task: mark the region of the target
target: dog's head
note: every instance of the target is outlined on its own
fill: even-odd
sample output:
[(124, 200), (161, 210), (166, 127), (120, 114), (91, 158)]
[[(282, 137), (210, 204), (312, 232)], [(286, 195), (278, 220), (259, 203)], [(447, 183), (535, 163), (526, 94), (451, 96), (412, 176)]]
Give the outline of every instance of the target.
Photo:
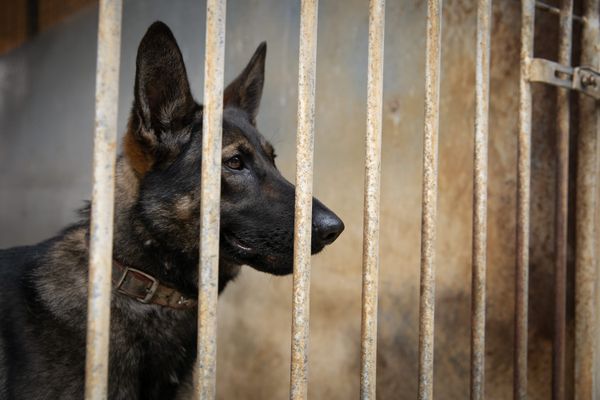
[[(124, 140), (125, 157), (140, 180), (139, 197), (136, 208), (146, 228), (161, 245), (173, 250), (194, 255), (198, 253), (199, 227), (202, 118), (203, 107), (192, 98), (182, 55), (170, 30), (165, 24), (158, 22), (152, 25), (142, 40), (138, 50), (133, 107), (128, 130)], [(266, 44), (262, 43), (258, 48), (249, 63), (237, 78), (226, 87), (224, 94), (221, 183), (220, 258), (230, 264), (249, 265), (259, 270), (279, 275), (292, 273), (295, 187), (281, 175), (275, 164), (275, 154), (272, 146), (258, 131), (256, 120), (263, 88), (266, 51)], [(312, 213), (312, 253), (317, 253), (337, 238), (344, 228), (343, 222), (319, 201), (314, 198)]]

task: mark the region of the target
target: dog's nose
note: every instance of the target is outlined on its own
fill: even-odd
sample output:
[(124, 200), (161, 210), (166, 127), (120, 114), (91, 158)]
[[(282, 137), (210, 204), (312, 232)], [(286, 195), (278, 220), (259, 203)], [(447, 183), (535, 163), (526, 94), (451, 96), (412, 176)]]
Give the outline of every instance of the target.
[(319, 243), (323, 246), (333, 243), (339, 236), (345, 228), (344, 224), (333, 212), (324, 212), (316, 215), (314, 223), (315, 232), (314, 233)]

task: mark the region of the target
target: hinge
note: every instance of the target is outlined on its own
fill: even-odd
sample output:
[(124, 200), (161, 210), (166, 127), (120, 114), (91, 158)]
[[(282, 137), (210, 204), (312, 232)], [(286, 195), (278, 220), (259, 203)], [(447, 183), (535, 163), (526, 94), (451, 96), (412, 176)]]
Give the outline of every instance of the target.
[(565, 88), (579, 91), (596, 99), (600, 99), (600, 73), (589, 67), (582, 66), (580, 67), (568, 67), (558, 63), (544, 59), (538, 58), (530, 59), (529, 68), (529, 81), (534, 82), (540, 82)]

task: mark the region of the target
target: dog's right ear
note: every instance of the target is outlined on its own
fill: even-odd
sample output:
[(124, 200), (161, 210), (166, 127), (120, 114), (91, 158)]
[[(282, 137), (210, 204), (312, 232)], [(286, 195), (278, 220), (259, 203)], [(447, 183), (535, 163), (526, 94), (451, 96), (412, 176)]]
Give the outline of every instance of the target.
[(266, 42), (262, 42), (258, 47), (248, 64), (239, 76), (232, 81), (224, 90), (224, 106), (234, 106), (246, 112), (252, 124), (256, 126), (256, 118), (260, 104), (264, 84), (265, 64), (267, 48)]
[(161, 22), (155, 22), (149, 28), (139, 45), (136, 63), (136, 72), (134, 92), (134, 102), (127, 133), (124, 140), (125, 153), (130, 163), (139, 175), (143, 175), (158, 162), (170, 159), (177, 155), (182, 145), (189, 139), (190, 133), (188, 127), (192, 122), (196, 114), (201, 112), (192, 97), (182, 56), (176, 41), (169, 27)]

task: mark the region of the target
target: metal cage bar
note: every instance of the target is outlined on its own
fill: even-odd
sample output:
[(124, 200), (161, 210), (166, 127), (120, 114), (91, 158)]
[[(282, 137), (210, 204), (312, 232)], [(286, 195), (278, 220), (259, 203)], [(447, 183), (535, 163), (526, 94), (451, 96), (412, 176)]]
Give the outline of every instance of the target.
[(360, 398), (364, 400), (369, 399), (376, 400), (377, 329), (379, 246), (380, 192), (383, 91), (384, 35), (385, 23), (385, 0), (369, 0), (369, 39), (366, 148), (364, 206), (362, 290), (361, 348), (361, 371)]
[[(537, 2), (536, 0), (536, 6), (539, 10), (549, 12), (549, 13), (561, 16), (563, 12), (563, 8), (556, 7), (543, 2), (538, 0)], [(571, 15), (570, 17), (573, 21), (582, 22), (583, 18), (578, 15), (574, 15), (571, 11)]]
[(422, 215), (421, 238), (420, 304), (419, 315), (419, 335), (418, 400), (431, 400), (433, 396), (434, 318), (435, 292), (435, 243), (437, 219), (438, 142), (441, 46), (442, 0), (428, 0), (427, 9), (425, 83), (425, 112), (423, 164)]
[(296, 400), (307, 398), (309, 328), (311, 248), (312, 218), (313, 157), (314, 139), (314, 122), (318, 9), (318, 0), (301, 0), (299, 65), (298, 102), (298, 129), (296, 143), (296, 179), (295, 202), (294, 245), (293, 300), (292, 331), (291, 345), (290, 398)]
[[(569, 160), (569, 154), (570, 90), (563, 88), (557, 88), (557, 99), (556, 182), (555, 238), (555, 289), (553, 355), (552, 378), (552, 392), (554, 400), (564, 400), (565, 396), (566, 324), (566, 295), (567, 273), (567, 234), (568, 212)], [(573, 0), (562, 0), (559, 29), (559, 53), (558, 62), (564, 66), (571, 66)]]
[(517, 237), (516, 246), (517, 250), (515, 280), (515, 325), (514, 348), (514, 399), (527, 399), (527, 351), (529, 255), (530, 195), (532, 103), (531, 84), (528, 79), (529, 64), (533, 56), (535, 5), (534, 0), (522, 0), (522, 9), (520, 72), (519, 126), (518, 139), (517, 194)]
[[(576, 264), (575, 325), (575, 400), (590, 400), (594, 398), (594, 386), (595, 320), (595, 289), (597, 264), (595, 242), (595, 212), (597, 205), (596, 195), (597, 175), (597, 140), (598, 133), (599, 103), (581, 94), (579, 106), (579, 124), (576, 201), (576, 249), (575, 260)], [(585, 0), (584, 5), (585, 22), (583, 26), (581, 64), (590, 66), (595, 69), (600, 68), (600, 53), (599, 0)]]
[(214, 399), (216, 391), (217, 306), (218, 286), (219, 252), (220, 199), (222, 135), (225, 30), (226, 22), (226, 0), (207, 0), (206, 33), (202, 150), (200, 233), (199, 301), (198, 319), (198, 341), (196, 371), (195, 394), (198, 399)]
[(488, 170), (488, 134), (489, 100), (490, 46), (492, 0), (479, 0), (477, 12), (477, 28), (475, 108), (474, 160), (473, 205), (473, 239), (472, 262), (472, 294), (471, 329), (471, 390), (470, 395), (472, 400), (484, 400), (485, 347), (486, 290), (487, 248), (487, 192)]
[(89, 247), (89, 276), (88, 289), (85, 392), (85, 400), (98, 400), (107, 398), (108, 378), (111, 287), (115, 174), (117, 139), (118, 86), (119, 78), (122, 0), (101, 0), (99, 4), (99, 15), (97, 61), (93, 166), (93, 184)]

